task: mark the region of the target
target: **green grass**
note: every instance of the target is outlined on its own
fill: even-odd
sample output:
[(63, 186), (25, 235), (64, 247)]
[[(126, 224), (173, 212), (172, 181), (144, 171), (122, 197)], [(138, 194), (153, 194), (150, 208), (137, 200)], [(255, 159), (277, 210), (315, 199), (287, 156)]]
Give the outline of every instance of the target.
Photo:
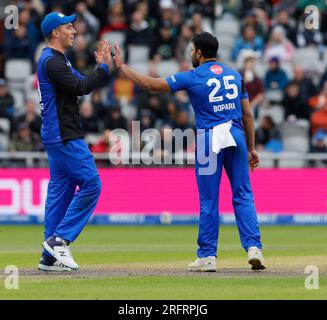
[[(218, 264), (221, 271), (216, 274), (185, 274), (185, 266), (195, 258), (197, 231), (197, 226), (88, 226), (83, 232), (76, 243), (72, 245), (75, 260), (81, 265), (81, 272), (71, 276), (66, 274), (53, 276), (42, 273), (20, 277), (19, 290), (5, 290), (4, 285), (4, 270), (7, 265), (16, 265), (20, 270), (35, 269), (41, 252), (43, 229), (37, 226), (0, 226), (0, 299), (180, 299), (327, 299), (327, 227), (320, 226), (312, 227), (295, 227), (277, 226), (261, 228), (265, 257), (268, 267), (267, 272), (250, 273), (245, 254), (240, 245), (236, 227), (223, 226), (220, 230)], [(307, 290), (304, 286), (305, 277), (304, 268), (311, 263), (319, 268), (319, 290)], [(123, 272), (121, 276), (106, 274), (97, 276), (97, 270), (104, 270), (107, 268)], [(162, 270), (162, 274), (141, 274), (145, 270)], [(94, 270), (92, 277), (85, 276), (83, 269)], [(129, 275), (127, 270), (139, 270), (139, 275)], [(170, 270), (175, 270), (173, 275), (164, 274)]]

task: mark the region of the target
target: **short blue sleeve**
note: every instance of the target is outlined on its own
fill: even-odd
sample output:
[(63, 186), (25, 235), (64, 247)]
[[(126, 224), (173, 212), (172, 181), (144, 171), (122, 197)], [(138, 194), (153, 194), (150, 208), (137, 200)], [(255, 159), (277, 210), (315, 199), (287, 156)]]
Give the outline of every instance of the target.
[(166, 80), (169, 86), (171, 91), (173, 92), (181, 90), (186, 90), (189, 86), (191, 83), (191, 72), (189, 71), (184, 71), (179, 73), (178, 73), (166, 78)]

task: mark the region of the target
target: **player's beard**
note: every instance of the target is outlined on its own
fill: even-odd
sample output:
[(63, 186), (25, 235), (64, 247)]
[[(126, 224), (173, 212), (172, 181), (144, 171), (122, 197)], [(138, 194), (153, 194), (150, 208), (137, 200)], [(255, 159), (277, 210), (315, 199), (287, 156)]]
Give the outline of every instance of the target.
[(197, 68), (198, 67), (200, 63), (198, 59), (196, 57), (192, 57), (192, 62), (193, 68)]

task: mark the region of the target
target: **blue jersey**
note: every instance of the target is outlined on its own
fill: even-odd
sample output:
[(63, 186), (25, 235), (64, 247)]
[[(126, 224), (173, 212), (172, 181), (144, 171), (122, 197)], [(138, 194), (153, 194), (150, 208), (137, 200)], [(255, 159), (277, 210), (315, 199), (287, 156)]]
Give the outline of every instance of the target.
[(196, 68), (192, 70), (175, 74), (170, 77), (166, 78), (171, 91), (187, 90), (189, 96), (195, 113), (196, 125), (197, 129), (207, 129), (212, 128), (217, 125), (228, 121), (233, 120), (233, 123), (243, 128), (242, 121), (242, 111), (241, 100), (249, 97), (245, 89), (241, 75), (235, 71), (221, 63), (214, 61), (207, 61)]
[(84, 134), (80, 121), (78, 96), (88, 94), (94, 89), (108, 83), (109, 75), (109, 70), (107, 65), (101, 64), (93, 73), (86, 77), (78, 73), (71, 65), (65, 55), (61, 52), (47, 46), (42, 52), (38, 64), (37, 72), (38, 76), (41, 113), (42, 120), (41, 135), (42, 141), (44, 145), (65, 142), (69, 140), (82, 138)]

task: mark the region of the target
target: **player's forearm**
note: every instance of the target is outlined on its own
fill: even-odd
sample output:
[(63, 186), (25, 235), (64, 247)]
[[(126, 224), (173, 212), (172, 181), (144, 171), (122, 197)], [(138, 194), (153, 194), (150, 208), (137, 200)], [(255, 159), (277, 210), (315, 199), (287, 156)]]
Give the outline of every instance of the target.
[(128, 65), (123, 64), (120, 69), (127, 77), (136, 83), (143, 88), (147, 90), (154, 90), (153, 85), (152, 87), (152, 82), (154, 79), (146, 75), (142, 74), (139, 73), (127, 66)]
[(246, 139), (247, 147), (249, 151), (254, 150), (254, 136), (255, 138), (254, 129), (254, 121), (251, 112), (244, 114), (243, 115), (243, 122)]

